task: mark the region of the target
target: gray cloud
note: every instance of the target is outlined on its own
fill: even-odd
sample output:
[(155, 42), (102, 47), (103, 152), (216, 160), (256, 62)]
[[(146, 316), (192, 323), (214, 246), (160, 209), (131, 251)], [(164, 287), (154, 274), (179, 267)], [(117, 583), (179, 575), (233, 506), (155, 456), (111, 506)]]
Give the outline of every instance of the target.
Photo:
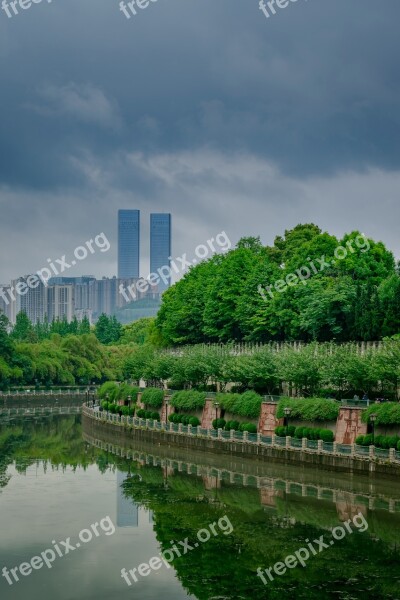
[(113, 250), (80, 266), (80, 272), (115, 273), (116, 209), (140, 207), (146, 228), (148, 212), (162, 210), (174, 213), (175, 254), (183, 253), (224, 228), (236, 240), (244, 234), (260, 234), (265, 242), (297, 222), (312, 221), (337, 234), (357, 227), (385, 242), (400, 255), (394, 224), (398, 215), (400, 156), (399, 116), (400, 84), (397, 74), (399, 48), (398, 27), (400, 8), (397, 0), (387, 0), (383, 5), (372, 0), (298, 1), (267, 20), (258, 8), (258, 0), (206, 0), (202, 1), (159, 0), (128, 21), (118, 9), (118, 0), (56, 0), (35, 5), (11, 19), (0, 13), (0, 65), (2, 80), (0, 136), (0, 249), (3, 260), (0, 271), (1, 280), (42, 267), (47, 257), (58, 257), (103, 230), (114, 242)]

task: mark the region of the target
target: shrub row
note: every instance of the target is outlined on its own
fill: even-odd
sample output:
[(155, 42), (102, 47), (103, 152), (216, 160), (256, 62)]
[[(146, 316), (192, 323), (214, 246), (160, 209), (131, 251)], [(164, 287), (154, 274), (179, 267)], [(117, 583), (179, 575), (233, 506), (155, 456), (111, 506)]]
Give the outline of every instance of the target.
[(337, 419), (339, 412), (339, 405), (333, 400), (313, 398), (302, 399), (288, 398), (284, 398), (279, 401), (276, 417), (279, 418), (284, 418), (284, 408), (291, 408), (290, 418), (306, 421), (328, 421)]
[(101, 404), (102, 409), (111, 413), (114, 414), (121, 412), (122, 416), (134, 416), (135, 412), (135, 407), (121, 406), (118, 405), (112, 402), (104, 401), (102, 401)]
[(226, 422), (225, 429), (225, 430), (229, 431), (232, 430), (239, 431), (240, 427), (240, 423), (239, 422), (235, 420), (233, 420)]
[(117, 408), (117, 412), (119, 412), (120, 411), (123, 416), (134, 416), (135, 412), (135, 408), (126, 406), (118, 406)]
[(289, 426), (289, 427), (280, 426), (275, 429), (275, 434), (281, 437), (283, 437), (287, 435), (299, 439), (306, 438), (310, 440), (322, 440), (325, 442), (332, 443), (334, 440), (334, 435), (331, 430), (315, 428)]
[(400, 436), (392, 436), (376, 435), (368, 434), (357, 436), (355, 444), (363, 446), (368, 446), (373, 445), (379, 448), (386, 449), (395, 448), (400, 451)]
[(158, 412), (148, 410), (140, 409), (136, 411), (136, 416), (143, 419), (148, 419), (153, 420), (160, 421), (160, 416)]
[(259, 418), (262, 400), (260, 395), (253, 391), (248, 391), (242, 394), (228, 393), (221, 393), (217, 394), (216, 399), (225, 411), (235, 415), (251, 418)]
[(231, 421), (227, 422), (223, 419), (213, 419), (212, 425), (214, 429), (224, 429), (228, 431), (233, 430), (244, 432), (246, 431), (250, 433), (257, 433), (257, 426), (252, 423), (240, 423), (237, 421)]
[(203, 409), (207, 395), (205, 392), (200, 392), (193, 390), (189, 390), (187, 391), (180, 391), (175, 393), (171, 396), (170, 403), (173, 407), (183, 410), (196, 410)]
[(287, 426), (289, 427), (281, 426), (277, 426), (275, 430), (275, 434), (280, 437), (290, 436), (293, 437), (295, 432), (296, 428), (295, 426)]
[(190, 426), (196, 427), (200, 425), (200, 420), (195, 416), (194, 416), (183, 414), (174, 413), (169, 415), (168, 419), (169, 421), (177, 424), (181, 423), (184, 425), (192, 425)]
[(141, 398), (142, 403), (148, 406), (155, 408), (161, 408), (163, 403), (164, 395), (164, 390), (157, 388), (146, 388), (143, 392)]

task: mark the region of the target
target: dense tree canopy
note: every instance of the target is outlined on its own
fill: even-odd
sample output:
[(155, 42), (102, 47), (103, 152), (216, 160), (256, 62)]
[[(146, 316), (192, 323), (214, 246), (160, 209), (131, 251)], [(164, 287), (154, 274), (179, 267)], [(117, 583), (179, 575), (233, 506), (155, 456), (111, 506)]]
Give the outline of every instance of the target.
[[(37, 335), (39, 328), (31, 324), (28, 318), (24, 313), (19, 313), (15, 327), (9, 332), (9, 323), (4, 315), (0, 315), (0, 389), (6, 389), (11, 385), (86, 385), (92, 382), (99, 382), (111, 379), (121, 379), (123, 375), (122, 367), (127, 355), (127, 348), (122, 347), (108, 347), (102, 344), (93, 333), (70, 334), (49, 333), (42, 337)], [(85, 323), (78, 325), (78, 331), (85, 331)], [(40, 326), (45, 327), (46, 323)]]
[(263, 247), (258, 238), (243, 238), (234, 249), (191, 268), (185, 276), (165, 293), (156, 323), (164, 344), (173, 345), (208, 342), (251, 341), (264, 342), (274, 340), (332, 341), (374, 340), (400, 332), (400, 279), (392, 253), (381, 243), (367, 238), (357, 230), (347, 234), (341, 239), (321, 231), (315, 224), (305, 224), (284, 232), (284, 237), (276, 237), (273, 247)]

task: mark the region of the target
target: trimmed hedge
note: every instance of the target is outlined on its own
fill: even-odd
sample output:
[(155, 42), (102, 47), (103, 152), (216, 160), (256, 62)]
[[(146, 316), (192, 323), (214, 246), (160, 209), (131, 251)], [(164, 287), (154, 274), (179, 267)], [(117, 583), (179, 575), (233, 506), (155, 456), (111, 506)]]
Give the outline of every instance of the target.
[(296, 427), (294, 426), (287, 426), (289, 427), (282, 426), (278, 426), (275, 430), (275, 434), (279, 437), (284, 437), (289, 436), (293, 437), (295, 433)]
[(164, 397), (164, 390), (157, 388), (146, 388), (143, 392), (141, 398), (142, 403), (148, 406), (156, 408), (161, 408), (163, 403)]
[(302, 427), (296, 427), (294, 435), (297, 439), (301, 439), (306, 438), (310, 440), (318, 440), (322, 439), (321, 432), (329, 431), (328, 438), (329, 439), (323, 440), (333, 442), (334, 437), (332, 432), (328, 430), (323, 430), (318, 428)]
[(194, 427), (196, 427), (200, 425), (200, 421), (198, 417), (185, 414), (184, 414), (173, 413), (168, 416), (168, 421), (178, 424), (181, 423), (184, 425), (190, 425)]
[(160, 421), (160, 416), (158, 412), (149, 410), (141, 409), (140, 409), (136, 411), (136, 416), (143, 419), (147, 419)]
[(262, 399), (260, 395), (253, 391), (248, 391), (242, 394), (226, 393), (221, 393), (217, 394), (216, 399), (225, 411), (235, 415), (250, 418), (258, 418), (260, 414)]
[(134, 416), (135, 410), (136, 409), (126, 406), (122, 406), (118, 408), (121, 410), (123, 416)]
[(393, 436), (375, 435), (373, 439), (373, 434), (368, 434), (366, 435), (361, 435), (356, 438), (356, 445), (367, 446), (373, 445), (378, 448), (387, 449), (393, 448), (400, 449), (400, 436)]
[(135, 407), (121, 406), (120, 406), (115, 403), (106, 401), (102, 401), (101, 403), (101, 407), (102, 409), (111, 413), (114, 414), (120, 413), (124, 416), (134, 416), (135, 411)]
[(257, 426), (252, 423), (240, 423), (234, 420), (227, 422), (223, 419), (213, 419), (212, 425), (214, 429), (224, 429), (227, 431), (233, 430), (242, 432), (257, 433)]
[(188, 390), (186, 391), (181, 391), (174, 393), (171, 397), (170, 401), (170, 405), (176, 408), (183, 410), (196, 410), (203, 409), (205, 402), (207, 394), (203, 392), (199, 392), (194, 390)]
[(225, 426), (225, 430), (229, 431), (232, 430), (238, 431), (240, 427), (240, 423), (239, 422), (235, 420), (230, 420), (232, 421), (228, 421)]
[(376, 414), (377, 416), (375, 423), (377, 425), (400, 425), (400, 403), (385, 402), (383, 403), (370, 405), (362, 414), (362, 422), (367, 423), (371, 414)]
[(251, 423), (241, 423), (239, 427), (239, 429), (241, 432), (245, 432), (246, 431), (253, 434), (257, 433), (257, 427), (255, 424)]
[(287, 428), (283, 426), (275, 428), (275, 434), (281, 437), (283, 437), (287, 435), (295, 438), (300, 439), (306, 438), (310, 440), (323, 440), (324, 442), (331, 443), (334, 441), (334, 435), (331, 430), (315, 428), (301, 427), (296, 427), (290, 426)]
[(337, 419), (339, 412), (339, 405), (333, 400), (314, 398), (301, 399), (287, 398), (283, 398), (279, 402), (276, 414), (277, 418), (284, 418), (284, 410), (286, 407), (291, 409), (290, 418), (305, 421), (329, 421)]

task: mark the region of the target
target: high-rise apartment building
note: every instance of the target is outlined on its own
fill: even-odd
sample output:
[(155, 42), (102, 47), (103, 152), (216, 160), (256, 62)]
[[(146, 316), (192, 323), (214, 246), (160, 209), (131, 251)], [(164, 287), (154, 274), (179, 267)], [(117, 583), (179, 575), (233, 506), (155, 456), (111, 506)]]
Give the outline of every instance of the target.
[(17, 290), (17, 284), (23, 282), (27, 284), (22, 293), (16, 294), (15, 309), (15, 314), (13, 310), (15, 317), (20, 312), (25, 312), (34, 325), (37, 321), (43, 322), (48, 309), (47, 304), (47, 294), (48, 288), (36, 276), (34, 285), (29, 285), (33, 277), (32, 275), (19, 278), (11, 283), (13, 288)]
[(11, 299), (12, 297), (10, 293), (11, 287), (10, 283), (5, 285), (0, 285), (0, 290), (2, 290), (3, 294), (0, 298), (0, 314), (4, 314), (11, 322), (12, 316), (12, 306), (13, 304)]
[(103, 277), (101, 280), (96, 280), (95, 285), (94, 307), (94, 312), (97, 317), (104, 313), (108, 315), (113, 315), (117, 307), (118, 287), (118, 281), (116, 277), (110, 278)]
[[(170, 267), (171, 247), (171, 214), (167, 213), (154, 213), (150, 215), (150, 269), (151, 273), (154, 273), (166, 266)], [(171, 285), (171, 280), (169, 276), (168, 283), (160, 282), (158, 287), (160, 292), (164, 291)]]
[(139, 278), (140, 248), (140, 210), (118, 210), (118, 278)]
[(74, 316), (75, 307), (74, 298), (74, 287), (72, 284), (62, 285), (57, 285), (48, 286), (47, 291), (47, 318), (49, 322), (57, 319), (61, 320), (65, 319), (69, 322), (71, 322)]

